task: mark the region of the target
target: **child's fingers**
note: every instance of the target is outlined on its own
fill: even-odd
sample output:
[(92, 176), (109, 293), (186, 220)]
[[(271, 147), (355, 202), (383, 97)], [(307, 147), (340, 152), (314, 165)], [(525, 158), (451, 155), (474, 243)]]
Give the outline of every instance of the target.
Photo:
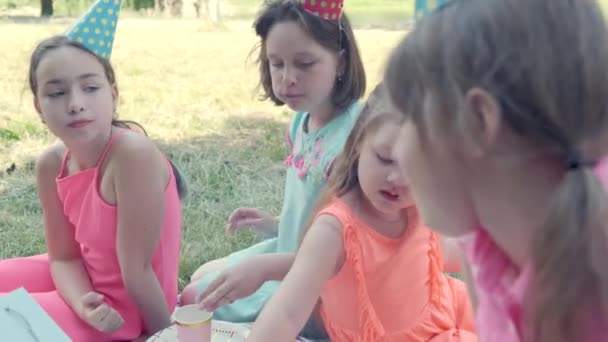
[(216, 290), (209, 294), (206, 299), (201, 302), (200, 305), (201, 308), (207, 311), (214, 311), (218, 306), (218, 302), (227, 294), (231, 291), (231, 285), (226, 283), (221, 284)]
[(100, 318), (99, 323), (99, 329), (104, 332), (110, 332), (114, 324), (114, 316), (113, 318), (111, 307), (110, 309), (108, 305), (108, 310), (106, 315)]
[(236, 209), (229, 215), (226, 226), (226, 231), (228, 232), (234, 229), (234, 224), (238, 216), (241, 209)]
[(202, 307), (202, 302), (204, 302), (211, 293), (212, 293), (225, 282), (226, 278), (226, 274), (227, 273), (223, 272), (221, 274), (212, 281), (204, 291), (203, 291), (197, 296), (195, 301), (200, 303)]
[(243, 208), (239, 208), (238, 211), (238, 216), (239, 218), (256, 217), (260, 216), (260, 210), (256, 208), (245, 207)]
[(98, 322), (98, 329), (103, 332), (108, 333), (114, 332), (120, 328), (124, 322), (124, 320), (120, 314), (117, 311), (106, 304), (102, 304), (103, 308), (96, 313), (98, 320), (95, 322)]
[(110, 313), (111, 309), (106, 303), (100, 305), (95, 309), (91, 312), (91, 317), (95, 318), (95, 320), (99, 322), (103, 322)]
[(97, 307), (103, 303), (104, 296), (96, 292), (92, 291), (87, 293), (83, 296), (81, 300), (84, 307)]
[(230, 233), (234, 232), (236, 225), (237, 222), (243, 218), (247, 217), (248, 208), (239, 208), (235, 210), (234, 210), (229, 217), (228, 220), (226, 227), (226, 232)]
[(234, 234), (236, 229), (236, 223), (234, 222), (230, 222), (226, 225), (225, 232), (228, 234)]
[(124, 321), (122, 317), (116, 310), (112, 309), (111, 313), (108, 316), (107, 328), (106, 333), (111, 333), (117, 331), (123, 325)]
[(237, 297), (234, 291), (233, 289), (233, 291), (229, 291), (228, 293), (221, 297), (213, 307), (208, 307), (210, 308), (206, 311), (214, 311), (218, 308), (224, 306), (224, 305), (233, 303), (236, 299)]
[(89, 313), (88, 316), (88, 321), (95, 327), (99, 330), (103, 331), (104, 329), (104, 321), (107, 317), (110, 312), (111, 308), (107, 305), (105, 304), (101, 304), (96, 308)]
[(233, 212), (229, 218), (228, 222), (225, 229), (227, 233), (233, 234), (245, 228), (250, 227), (254, 227), (259, 224), (263, 222), (267, 215), (259, 209), (255, 208), (239, 208)]
[(232, 232), (235, 233), (247, 228), (251, 227), (255, 227), (261, 223), (263, 219), (261, 218), (252, 218), (248, 219), (243, 219), (236, 222), (234, 229)]

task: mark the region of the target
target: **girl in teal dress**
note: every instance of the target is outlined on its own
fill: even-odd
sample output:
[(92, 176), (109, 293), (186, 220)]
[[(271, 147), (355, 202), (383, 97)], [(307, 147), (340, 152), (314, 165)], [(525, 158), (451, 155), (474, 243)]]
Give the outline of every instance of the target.
[[(341, 151), (361, 108), (358, 102), (365, 92), (365, 73), (353, 32), (348, 19), (341, 11), (341, 0), (328, 0), (325, 7), (315, 8), (315, 0), (277, 0), (266, 3), (254, 25), (257, 34), (260, 38), (260, 86), (266, 98), (278, 105), (285, 104), (296, 112), (287, 131), (286, 138), (290, 151), (285, 163), (287, 168), (283, 206), (278, 222), (265, 213), (252, 208), (239, 208), (231, 215), (228, 225), (228, 231), (235, 231), (247, 226), (262, 234), (273, 233), (273, 237), (221, 259), (212, 261), (204, 265), (194, 274), (192, 283), (185, 288), (182, 297), (182, 304), (195, 302), (205, 298), (197, 298), (218, 275), (232, 278), (245, 284), (261, 283), (258, 279), (273, 279), (272, 275), (264, 275), (256, 271), (256, 260), (269, 254), (287, 254), (294, 253), (299, 243), (300, 235), (323, 188), (334, 159)], [(262, 287), (250, 289), (253, 295), (234, 301), (224, 297), (226, 304), (215, 310), (214, 319), (236, 322), (253, 322), (277, 287), (278, 281), (267, 281)]]

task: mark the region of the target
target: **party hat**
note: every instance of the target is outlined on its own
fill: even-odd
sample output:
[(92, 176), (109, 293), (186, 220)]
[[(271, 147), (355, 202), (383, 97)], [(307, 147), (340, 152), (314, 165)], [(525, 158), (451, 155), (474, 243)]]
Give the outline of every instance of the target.
[(101, 58), (109, 59), (111, 55), (114, 38), (119, 14), (122, 4), (122, 0), (97, 0), (66, 32), (67, 37), (82, 44)]
[(416, 21), (421, 19), (429, 13), (436, 9), (445, 6), (449, 0), (415, 0), (415, 15)]
[(319, 17), (329, 20), (338, 20), (341, 16), (343, 12), (343, 6), (344, 0), (297, 0), (300, 5), (306, 10), (311, 13)]

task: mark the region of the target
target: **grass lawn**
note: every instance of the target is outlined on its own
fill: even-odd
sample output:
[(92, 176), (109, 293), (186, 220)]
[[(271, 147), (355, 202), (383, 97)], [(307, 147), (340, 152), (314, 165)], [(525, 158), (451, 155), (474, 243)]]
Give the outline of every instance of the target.
[[(120, 22), (112, 60), (117, 72), (121, 99), (119, 109), (120, 118), (137, 120), (185, 172), (191, 193), (184, 205), (184, 227), (180, 277), (182, 284), (199, 264), (255, 242), (254, 236), (245, 234), (235, 237), (227, 237), (222, 228), (228, 215), (237, 206), (252, 206), (264, 208), (275, 214), (279, 212), (283, 187), (284, 132), (291, 114), (286, 108), (279, 108), (258, 100), (254, 91), (257, 79), (256, 67), (248, 55), (256, 41), (249, 28), (239, 23), (228, 23), (226, 30), (209, 30), (201, 21), (128, 18)], [(24, 23), (0, 22), (0, 37), (10, 37), (0, 40), (0, 120), (0, 243), (0, 258), (45, 252), (39, 203), (37, 199), (33, 169), (33, 161), (40, 151), (53, 140), (34, 112), (26, 82), (29, 54), (39, 40), (49, 35), (62, 32), (70, 21), (62, 19), (44, 23)], [(377, 83), (387, 54), (404, 33), (399, 31), (359, 30), (357, 34), (367, 70), (370, 87)], [(14, 164), (15, 172), (5, 172)]]
[[(235, 20), (228, 21), (223, 29), (212, 28), (201, 20), (144, 18), (129, 13), (120, 23), (112, 60), (117, 73), (121, 98), (119, 110), (121, 118), (136, 120), (145, 126), (150, 135), (183, 170), (189, 183), (190, 195), (184, 203), (183, 239), (180, 276), (182, 286), (194, 269), (203, 262), (220, 257), (254, 242), (256, 237), (246, 233), (233, 238), (225, 235), (223, 229), (226, 218), (233, 209), (240, 206), (262, 207), (277, 215), (280, 209), (283, 187), (284, 132), (291, 114), (286, 108), (279, 108), (258, 100), (254, 91), (257, 81), (257, 70), (249, 54), (256, 41), (250, 27), (251, 21), (241, 19), (254, 14), (259, 1), (247, 0), (230, 0)], [(37, 13), (38, 0), (0, 0), (0, 116), (0, 258), (29, 255), (45, 252), (40, 206), (37, 198), (33, 170), (33, 161), (46, 145), (53, 141), (33, 110), (32, 97), (27, 88), (27, 71), (30, 53), (38, 41), (50, 35), (63, 32), (73, 19), (61, 18), (49, 21), (2, 19), (2, 11), (14, 6), (28, 13)], [(414, 0), (348, 0), (346, 9), (359, 28), (356, 32), (368, 75), (368, 91), (378, 82), (388, 53), (405, 31), (369, 29), (379, 23), (393, 27), (411, 17)], [(608, 0), (601, 0), (602, 7), (608, 8)], [(63, 11), (61, 2), (57, 1), (59, 14)]]

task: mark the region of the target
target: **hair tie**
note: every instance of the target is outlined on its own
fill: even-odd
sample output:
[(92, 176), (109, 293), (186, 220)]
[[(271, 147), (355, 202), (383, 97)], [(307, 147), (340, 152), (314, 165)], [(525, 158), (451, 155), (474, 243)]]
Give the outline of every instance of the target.
[(595, 161), (589, 161), (585, 160), (580, 150), (578, 149), (571, 149), (566, 155), (566, 167), (567, 171), (574, 171), (579, 169), (584, 168), (594, 167), (596, 163)]

